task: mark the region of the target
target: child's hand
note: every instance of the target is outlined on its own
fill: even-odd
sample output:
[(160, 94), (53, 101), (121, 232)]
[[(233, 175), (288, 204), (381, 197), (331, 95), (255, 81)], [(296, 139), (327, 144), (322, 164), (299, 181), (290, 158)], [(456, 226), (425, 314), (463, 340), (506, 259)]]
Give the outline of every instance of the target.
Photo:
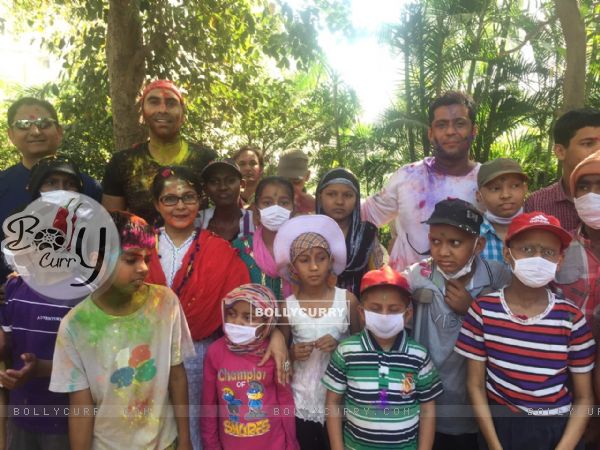
[(448, 280), (446, 283), (446, 288), (445, 301), (455, 313), (462, 315), (466, 314), (473, 300), (473, 299), (465, 287), (465, 285), (458, 280)]
[(333, 338), (330, 334), (326, 334), (320, 338), (315, 342), (314, 346), (321, 351), (331, 353), (337, 348), (338, 342), (337, 340)]
[(291, 349), (291, 355), (293, 360), (304, 361), (308, 359), (315, 345), (315, 342), (306, 342), (302, 343), (298, 343), (292, 344)]
[(9, 369), (5, 371), (0, 371), (0, 386), (10, 390), (19, 387), (29, 380), (33, 375), (38, 362), (36, 355), (32, 353), (22, 353), (21, 358), (25, 364), (20, 370)]

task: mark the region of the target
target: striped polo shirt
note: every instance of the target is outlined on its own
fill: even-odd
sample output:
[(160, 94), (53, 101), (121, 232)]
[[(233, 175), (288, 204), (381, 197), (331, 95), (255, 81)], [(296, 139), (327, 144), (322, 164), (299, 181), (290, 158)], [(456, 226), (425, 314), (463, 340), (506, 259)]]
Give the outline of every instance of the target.
[[(347, 419), (344, 430), (344, 445), (346, 449), (360, 450), (367, 449), (417, 449), (420, 404), (432, 400), (442, 393), (442, 385), (426, 349), (402, 332), (397, 337), (390, 351), (384, 351), (368, 331), (364, 330), (360, 334), (354, 335), (342, 341), (334, 352), (322, 381), (328, 390), (344, 395), (345, 401), (343, 412)], [(329, 415), (337, 413), (329, 411)]]
[(512, 314), (504, 298), (504, 289), (479, 298), (473, 302), (464, 320), (455, 350), (468, 358), (486, 362), (486, 389), (489, 400), (510, 407), (514, 412), (519, 410), (532, 414), (558, 415), (568, 413), (571, 407), (572, 397), (567, 385), (569, 373), (588, 373), (594, 368), (594, 341), (581, 311), (572, 303), (556, 296), (548, 290), (548, 305), (545, 311), (535, 317), (527, 318), (518, 317)]

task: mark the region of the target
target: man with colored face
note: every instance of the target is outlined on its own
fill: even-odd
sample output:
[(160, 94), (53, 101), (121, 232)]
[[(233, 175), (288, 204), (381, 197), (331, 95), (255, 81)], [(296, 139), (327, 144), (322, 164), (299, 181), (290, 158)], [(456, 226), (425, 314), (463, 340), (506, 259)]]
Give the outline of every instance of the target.
[(361, 208), (363, 219), (380, 226), (394, 220), (397, 237), (391, 250), (389, 264), (400, 272), (410, 265), (422, 259), (421, 255), (429, 250), (428, 233), (428, 226), (423, 224), (432, 213), (436, 203), (449, 197), (461, 199), (476, 204), (477, 176), (480, 164), (469, 159), (469, 151), (477, 130), (475, 123), (475, 106), (471, 98), (462, 93), (450, 91), (437, 98), (430, 104), (428, 113), (429, 123), (428, 136), (433, 148), (433, 156), (420, 161), (403, 166), (392, 176), (381, 192), (366, 199)]
[(571, 191), (569, 184), (571, 174), (577, 165), (587, 157), (600, 149), (600, 111), (592, 108), (583, 108), (569, 111), (562, 115), (556, 122), (553, 129), (554, 152), (562, 166), (562, 177), (554, 183), (533, 193), (526, 201), (524, 207), (525, 212), (540, 211), (558, 218), (563, 228), (570, 231), (575, 229), (581, 224), (574, 203), (575, 192)]
[(185, 117), (185, 105), (182, 95), (175, 84), (167, 80), (156, 80), (146, 86), (140, 100), (142, 119), (148, 128), (149, 138), (146, 142), (136, 144), (132, 148), (115, 153), (106, 169), (103, 181), (104, 193), (102, 203), (108, 210), (128, 210), (152, 223), (159, 217), (153, 205), (149, 189), (152, 180), (160, 167), (170, 165), (184, 166), (199, 174), (210, 160), (217, 156), (213, 150), (207, 147), (190, 143), (184, 140), (180, 133)]
[[(23, 97), (12, 104), (7, 111), (8, 133), (9, 139), (19, 152), (21, 156), (20, 162), (0, 172), (0, 240), (4, 238), (2, 224), (6, 218), (18, 209), (29, 203), (32, 199), (31, 194), (27, 189), (31, 168), (42, 158), (56, 155), (63, 136), (63, 128), (60, 126), (56, 110), (49, 102), (31, 97)], [(102, 194), (99, 182), (82, 173), (83, 193), (99, 201)], [(4, 283), (6, 276), (10, 271), (5, 264), (4, 259), (0, 256), (0, 284)]]

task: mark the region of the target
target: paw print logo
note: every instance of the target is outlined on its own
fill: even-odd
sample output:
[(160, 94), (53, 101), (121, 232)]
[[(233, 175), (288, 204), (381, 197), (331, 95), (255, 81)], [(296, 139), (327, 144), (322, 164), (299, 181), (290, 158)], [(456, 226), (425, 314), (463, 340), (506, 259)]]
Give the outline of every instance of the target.
[(148, 345), (139, 345), (130, 352), (128, 348), (123, 349), (117, 353), (116, 361), (119, 368), (111, 375), (110, 382), (120, 388), (126, 387), (132, 384), (134, 380), (140, 383), (149, 381), (153, 379), (157, 372), (154, 358), (151, 358), (151, 352)]

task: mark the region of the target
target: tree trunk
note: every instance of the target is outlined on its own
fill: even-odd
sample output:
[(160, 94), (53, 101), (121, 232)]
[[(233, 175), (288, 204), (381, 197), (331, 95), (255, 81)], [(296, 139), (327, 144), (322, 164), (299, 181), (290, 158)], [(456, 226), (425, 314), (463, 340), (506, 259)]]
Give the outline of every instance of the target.
[(585, 100), (586, 51), (586, 36), (585, 25), (580, 13), (578, 0), (553, 0), (560, 23), (566, 46), (566, 67), (563, 84), (563, 100), (562, 113), (574, 108), (583, 107)]
[(140, 13), (135, 0), (110, 0), (108, 14), (106, 52), (112, 112), (114, 144), (116, 150), (127, 148), (145, 139), (145, 133), (140, 124), (139, 117), (139, 111), (136, 104), (136, 98), (140, 91), (145, 75), (145, 62)]

